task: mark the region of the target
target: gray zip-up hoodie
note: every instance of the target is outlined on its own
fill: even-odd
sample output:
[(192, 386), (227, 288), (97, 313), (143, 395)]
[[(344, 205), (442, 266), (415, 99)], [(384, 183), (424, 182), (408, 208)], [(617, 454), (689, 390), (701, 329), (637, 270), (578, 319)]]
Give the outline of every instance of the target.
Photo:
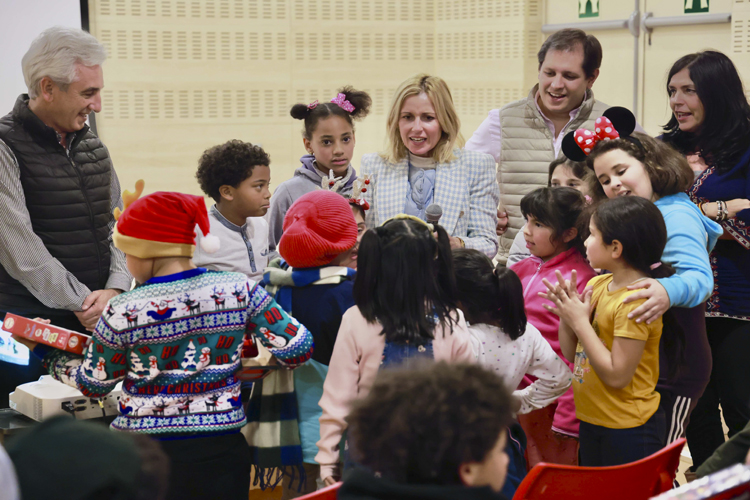
[[(269, 242), (271, 247), (277, 248), (283, 231), (283, 221), (287, 211), (296, 200), (307, 193), (321, 188), (323, 175), (314, 165), (314, 155), (305, 155), (300, 158), (302, 165), (295, 172), (293, 178), (282, 183), (277, 187), (272, 196), (269, 220)], [(343, 179), (331, 190), (343, 195), (351, 194), (353, 182), (357, 179), (356, 171), (350, 164)]]

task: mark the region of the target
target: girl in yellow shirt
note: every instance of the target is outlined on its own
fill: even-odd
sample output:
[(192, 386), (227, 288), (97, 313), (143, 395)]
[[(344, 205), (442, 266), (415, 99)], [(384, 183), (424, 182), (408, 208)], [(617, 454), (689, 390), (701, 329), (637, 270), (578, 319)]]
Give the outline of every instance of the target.
[[(612, 272), (591, 279), (582, 295), (578, 295), (574, 275), (568, 282), (558, 275), (558, 284), (545, 283), (548, 289), (546, 296), (554, 305), (544, 306), (560, 317), (559, 334), (561, 349), (566, 358), (575, 363), (573, 380), (576, 414), (580, 421), (580, 464), (586, 466), (618, 465), (635, 461), (654, 453), (663, 447), (666, 434), (664, 411), (659, 409), (660, 395), (655, 389), (659, 374), (659, 344), (662, 333), (662, 318), (647, 325), (627, 316), (646, 299), (623, 303), (624, 299), (637, 290), (628, 290), (627, 286), (646, 278), (661, 278), (675, 272), (660, 260), (667, 238), (666, 228), (660, 211), (651, 201), (635, 196), (625, 196), (604, 202), (598, 206), (589, 224), (590, 235), (585, 243), (589, 261), (593, 267), (606, 269)], [(673, 324), (669, 316), (665, 314), (665, 335), (670, 335), (669, 342), (664, 338), (670, 355), (681, 352), (680, 332)]]

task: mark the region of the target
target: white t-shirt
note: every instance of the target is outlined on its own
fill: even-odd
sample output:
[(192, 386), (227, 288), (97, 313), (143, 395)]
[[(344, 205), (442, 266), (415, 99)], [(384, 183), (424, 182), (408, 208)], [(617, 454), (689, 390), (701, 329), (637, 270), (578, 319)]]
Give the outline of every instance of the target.
[[(498, 327), (485, 324), (469, 325), (469, 332), (472, 338), (472, 348), (479, 363), (492, 370), (503, 377), (507, 388), (513, 392), (514, 396), (521, 400), (520, 414), (528, 413), (533, 410), (546, 407), (566, 392), (572, 382), (572, 374), (567, 364), (560, 359), (540, 332), (528, 321), (525, 333), (514, 341)], [(536, 381), (525, 389), (515, 390), (526, 374), (536, 377)]]
[(269, 246), (269, 224), (263, 217), (249, 217), (243, 226), (238, 226), (230, 222), (219, 213), (214, 205), (208, 212), (210, 224), (210, 233), (219, 238), (220, 242), (220, 249), (213, 253), (207, 253), (201, 249), (200, 242), (203, 236), (200, 228), (196, 225), (196, 247), (193, 259), (194, 265), (218, 271), (241, 272), (258, 283), (262, 280), (264, 270), (268, 263), (270, 255)]

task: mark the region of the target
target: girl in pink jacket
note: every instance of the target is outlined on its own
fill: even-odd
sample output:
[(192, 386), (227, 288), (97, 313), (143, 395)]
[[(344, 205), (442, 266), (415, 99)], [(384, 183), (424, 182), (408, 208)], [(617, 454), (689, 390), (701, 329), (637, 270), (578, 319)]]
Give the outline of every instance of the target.
[[(547, 292), (542, 278), (555, 279), (555, 271), (560, 270), (567, 280), (574, 269), (579, 277), (580, 293), (588, 281), (596, 275), (584, 256), (583, 245), (579, 232), (578, 220), (585, 206), (584, 196), (574, 188), (539, 188), (521, 199), (521, 209), (527, 223), (524, 229), (524, 237), (531, 256), (510, 267), (520, 277), (523, 286), (526, 314), (529, 322), (536, 327), (561, 359), (565, 360), (560, 349), (558, 334), (559, 317), (542, 307), (547, 301), (537, 294)], [(578, 446), (578, 421), (575, 416), (575, 409), (572, 390), (569, 389), (555, 404), (519, 417), (519, 421), (527, 435), (529, 467), (541, 461), (573, 465), (577, 464)], [(522, 385), (526, 385), (533, 380), (527, 377)]]
[(379, 227), (364, 234), (359, 248), (357, 276), (353, 288), (355, 305), (344, 314), (331, 358), (321, 400), (320, 435), (316, 460), (321, 465), (321, 479), (332, 485), (338, 475), (339, 444), (347, 425), (345, 420), (352, 400), (367, 394), (381, 366), (400, 364), (407, 366), (425, 357), (436, 360), (471, 362), (475, 361), (465, 320), (457, 305), (449, 236), (442, 227), (426, 223), (416, 217), (401, 215), (387, 221)]

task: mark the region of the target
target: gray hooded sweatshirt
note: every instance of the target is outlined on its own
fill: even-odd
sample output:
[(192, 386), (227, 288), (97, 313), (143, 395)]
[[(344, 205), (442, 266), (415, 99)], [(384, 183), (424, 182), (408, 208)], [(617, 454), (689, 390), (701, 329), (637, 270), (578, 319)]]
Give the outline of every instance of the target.
[[(288, 210), (295, 201), (305, 194), (321, 188), (323, 175), (314, 165), (314, 155), (305, 155), (300, 158), (302, 165), (295, 172), (293, 178), (282, 183), (277, 187), (272, 196), (269, 220), (269, 242), (271, 247), (277, 248), (283, 232), (283, 221)], [(351, 194), (353, 184), (357, 177), (356, 171), (350, 164), (344, 177), (346, 181), (331, 190), (343, 195)]]

